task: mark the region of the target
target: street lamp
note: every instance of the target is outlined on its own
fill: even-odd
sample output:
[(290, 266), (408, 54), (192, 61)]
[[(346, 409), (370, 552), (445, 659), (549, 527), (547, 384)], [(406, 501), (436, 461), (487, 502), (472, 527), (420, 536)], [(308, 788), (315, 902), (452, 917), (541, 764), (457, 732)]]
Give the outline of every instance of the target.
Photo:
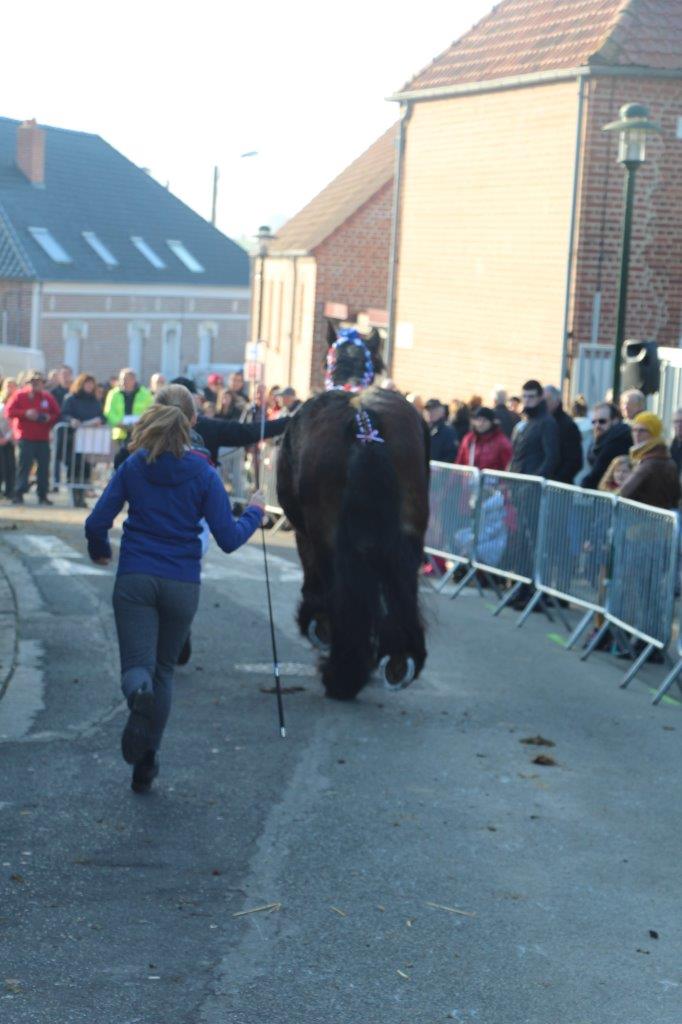
[(618, 120), (604, 126), (603, 132), (619, 132), (618, 162), (624, 165), (627, 171), (624, 189), (624, 198), (625, 208), (622, 233), (621, 260), (613, 372), (613, 401), (617, 403), (620, 389), (620, 367), (622, 347), (625, 337), (629, 268), (636, 171), (645, 161), (647, 133), (661, 133), (661, 126), (650, 119), (648, 107), (638, 103), (629, 103), (620, 108)]
[(256, 342), (261, 343), (262, 337), (263, 294), (264, 284), (264, 273), (265, 261), (267, 257), (269, 244), (271, 241), (275, 240), (276, 236), (272, 234), (269, 226), (260, 226), (256, 236), (258, 243), (259, 271), (258, 276), (258, 309)]

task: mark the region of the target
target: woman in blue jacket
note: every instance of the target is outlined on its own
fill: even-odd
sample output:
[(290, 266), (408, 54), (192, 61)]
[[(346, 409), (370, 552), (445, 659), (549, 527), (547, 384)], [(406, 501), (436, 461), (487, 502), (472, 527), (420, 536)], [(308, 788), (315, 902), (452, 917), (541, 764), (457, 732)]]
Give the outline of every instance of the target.
[(261, 522), (265, 500), (258, 491), (239, 520), (233, 518), (229, 498), (217, 473), (204, 456), (190, 449), (189, 422), (181, 410), (173, 406), (152, 406), (134, 428), (129, 457), (116, 472), (84, 525), (90, 558), (104, 565), (112, 559), (108, 533), (126, 501), (129, 513), (124, 524), (113, 601), (121, 660), (122, 688), (131, 710), (121, 740), (124, 760), (134, 765), (132, 787), (135, 792), (147, 792), (158, 772), (158, 751), (171, 708), (173, 671), (198, 606), (201, 558), (201, 519), (205, 519), (218, 545), (229, 554), (247, 541)]

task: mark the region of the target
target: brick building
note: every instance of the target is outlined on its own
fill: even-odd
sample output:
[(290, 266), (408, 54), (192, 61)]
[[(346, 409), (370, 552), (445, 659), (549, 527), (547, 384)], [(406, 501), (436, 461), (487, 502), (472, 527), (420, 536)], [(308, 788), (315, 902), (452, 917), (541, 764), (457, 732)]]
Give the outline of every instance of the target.
[(617, 139), (600, 131), (626, 102), (645, 102), (664, 133), (649, 143), (646, 163), (638, 175), (626, 334), (673, 346), (679, 344), (682, 285), (682, 5), (664, 0), (504, 0), (485, 18), (393, 97), (401, 103), (398, 176), (397, 257), (391, 270), (390, 327), (394, 376), (403, 387), (448, 398), (487, 390), (498, 383), (517, 389), (526, 377), (585, 386), (587, 361), (600, 357), (607, 371), (614, 334), (623, 204), (623, 170), (616, 162)]
[(172, 377), (193, 364), (241, 364), (248, 328), (250, 297), (248, 255), (98, 136), (0, 118), (0, 342), (43, 349), (48, 367), (65, 362), (105, 380), (123, 366), (132, 365), (144, 379), (157, 369)]
[(358, 323), (359, 329), (385, 328), (395, 153), (395, 127), (391, 128), (279, 231), (263, 264), (258, 256), (254, 260), (252, 339), (257, 340), (259, 320), (261, 339), (264, 343), (267, 384), (292, 384), (302, 396), (322, 384), (329, 323)]

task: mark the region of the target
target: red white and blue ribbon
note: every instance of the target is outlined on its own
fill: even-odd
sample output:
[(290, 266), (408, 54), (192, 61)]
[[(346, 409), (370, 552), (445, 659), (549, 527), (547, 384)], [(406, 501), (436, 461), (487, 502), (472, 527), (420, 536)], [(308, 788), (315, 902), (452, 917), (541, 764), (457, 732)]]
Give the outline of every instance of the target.
[(384, 443), (384, 439), (380, 435), (378, 430), (372, 424), (369, 414), (363, 410), (359, 410), (355, 415), (358, 431), (355, 438), (364, 444), (373, 443)]
[[(340, 331), (338, 339), (328, 350), (326, 362), (325, 385), (325, 390), (340, 390), (355, 393), (359, 392), (370, 386), (374, 382), (375, 373), (371, 354), (358, 332), (353, 329), (345, 328)], [(338, 356), (338, 349), (347, 344), (351, 344), (364, 349), (365, 366), (362, 378), (357, 383), (336, 384), (333, 378)]]

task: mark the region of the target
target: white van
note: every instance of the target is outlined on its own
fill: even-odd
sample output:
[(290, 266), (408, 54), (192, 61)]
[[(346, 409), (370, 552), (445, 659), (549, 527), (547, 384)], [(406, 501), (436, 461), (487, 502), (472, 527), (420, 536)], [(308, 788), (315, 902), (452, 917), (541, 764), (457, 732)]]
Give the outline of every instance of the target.
[(42, 350), (18, 346), (0, 344), (0, 378), (16, 377), (22, 370), (35, 369), (45, 373), (45, 357)]

